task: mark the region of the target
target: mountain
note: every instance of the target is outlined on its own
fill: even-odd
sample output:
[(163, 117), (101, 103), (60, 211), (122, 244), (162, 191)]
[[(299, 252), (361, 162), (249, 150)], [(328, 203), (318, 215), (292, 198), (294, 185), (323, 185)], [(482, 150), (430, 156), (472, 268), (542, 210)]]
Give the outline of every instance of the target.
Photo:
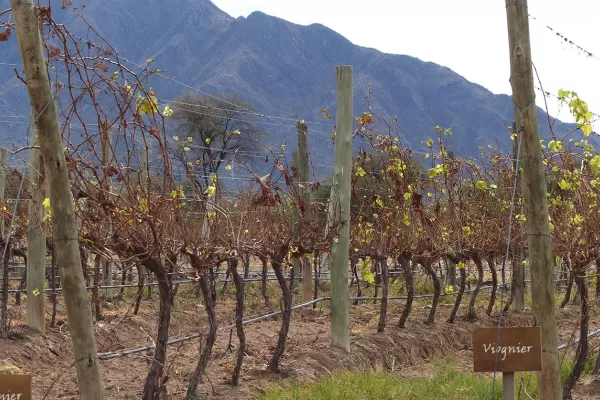
[[(356, 115), (366, 111), (365, 97), (370, 84), (373, 92), (371, 103), (374, 111), (389, 118), (394, 115), (398, 116), (397, 124), (407, 143), (420, 147), (420, 141), (433, 136), (434, 126), (453, 127), (453, 146), (462, 154), (473, 155), (479, 152), (477, 147), (499, 142), (506, 148), (511, 145), (505, 126), (514, 120), (512, 98), (505, 95), (496, 95), (481, 86), (470, 82), (446, 67), (405, 55), (385, 54), (374, 49), (357, 46), (327, 27), (317, 24), (301, 26), (256, 11), (247, 17), (232, 18), (207, 0), (173, 0), (167, 3), (160, 0), (104, 0), (92, 1), (79, 11), (118, 52), (120, 56), (141, 64), (152, 58), (155, 66), (186, 86), (155, 76), (151, 84), (160, 98), (171, 99), (194, 88), (216, 95), (236, 94), (250, 103), (257, 112), (272, 116), (300, 118), (308, 121), (310, 146), (314, 159), (332, 164), (333, 151), (330, 137), (332, 122), (321, 115), (322, 108), (335, 115), (335, 65), (353, 65)], [(25, 88), (9, 67), (0, 65), (0, 116), (24, 116), (28, 114), (28, 102)], [(270, 132), (269, 145), (277, 148), (285, 139), (295, 146), (294, 120), (259, 118), (262, 128)], [(90, 37), (89, 29), (69, 9), (61, 11), (56, 0), (53, 16), (82, 38)], [(8, 43), (0, 43), (0, 63), (21, 63), (14, 35)], [(26, 124), (11, 124), (0, 122), (0, 135), (18, 140), (25, 135)], [(547, 117), (540, 108), (539, 114), (542, 137), (549, 137)], [(564, 131), (574, 127), (556, 120), (555, 130)], [(0, 9), (8, 9), (8, 0), (0, 0)], [(75, 6), (81, 7), (82, 3), (74, 0)], [(0, 121), (15, 119), (0, 117)]]

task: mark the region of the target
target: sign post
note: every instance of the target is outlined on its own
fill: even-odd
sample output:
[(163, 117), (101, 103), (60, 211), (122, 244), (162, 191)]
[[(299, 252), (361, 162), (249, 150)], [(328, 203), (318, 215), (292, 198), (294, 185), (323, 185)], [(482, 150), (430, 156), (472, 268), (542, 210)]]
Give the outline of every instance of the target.
[(515, 385), (514, 372), (525, 371), (540, 371), (542, 354), (541, 327), (517, 327), (513, 328), (480, 328), (473, 331), (473, 342), (474, 372), (503, 372), (503, 392), (505, 400), (513, 400), (515, 396)]

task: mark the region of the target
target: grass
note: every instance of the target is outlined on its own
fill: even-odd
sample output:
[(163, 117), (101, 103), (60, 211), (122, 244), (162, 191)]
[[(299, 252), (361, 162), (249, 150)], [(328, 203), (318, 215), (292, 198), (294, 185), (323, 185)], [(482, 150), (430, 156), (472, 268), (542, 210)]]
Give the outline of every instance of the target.
[[(374, 372), (346, 371), (308, 385), (303, 386), (292, 384), (285, 387), (271, 386), (258, 398), (262, 400), (359, 400), (428, 400), (489, 399), (492, 389), (492, 381), (484, 375), (477, 375), (470, 373), (459, 372), (452, 363), (445, 362), (436, 366), (434, 376), (430, 378), (399, 378), (392, 373), (384, 372)], [(502, 385), (496, 384), (495, 399), (502, 399)]]
[[(448, 359), (443, 362), (435, 364), (433, 377), (401, 378), (389, 372), (362, 371), (345, 371), (306, 385), (301, 385), (294, 383), (282, 387), (274, 384), (268, 386), (263, 394), (256, 396), (261, 400), (447, 400), (491, 399), (492, 385), (491, 374), (477, 374), (458, 371), (452, 359)], [(532, 399), (537, 399), (537, 385), (535, 373), (516, 373), (516, 392), (522, 398), (526, 398), (525, 391)], [(565, 359), (561, 365), (561, 380), (564, 385), (573, 364), (570, 360)], [(495, 388), (495, 399), (503, 399), (501, 374), (498, 373)], [(583, 375), (590, 374), (593, 367), (593, 359), (589, 359), (585, 369)]]

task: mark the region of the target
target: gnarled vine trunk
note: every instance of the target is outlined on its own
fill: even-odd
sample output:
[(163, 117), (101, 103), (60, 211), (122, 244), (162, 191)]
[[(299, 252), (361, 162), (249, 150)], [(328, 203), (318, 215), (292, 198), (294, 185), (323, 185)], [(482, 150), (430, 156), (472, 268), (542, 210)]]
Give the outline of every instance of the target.
[(127, 282), (127, 274), (128, 270), (125, 264), (121, 263), (120, 265), (121, 267), (121, 275), (122, 273), (121, 280), (121, 287), (119, 293), (119, 295), (122, 299), (124, 296), (125, 286)]
[(249, 278), (250, 268), (250, 253), (245, 253), (244, 256), (243, 260), (244, 272), (244, 279), (248, 279)]
[(379, 292), (379, 288), (381, 284), (381, 274), (377, 260), (371, 259), (372, 270), (373, 270), (375, 278), (374, 281), (374, 290), (375, 288), (374, 295), (373, 304), (377, 304), (377, 299)]
[(409, 254), (402, 254), (398, 259), (398, 261), (401, 266), (402, 267), (405, 279), (407, 291), (407, 297), (406, 302), (399, 320), (398, 327), (404, 328), (407, 320), (410, 314), (414, 297), (414, 286), (413, 277), (411, 269), (411, 260)]
[(165, 381), (163, 378), (164, 368), (166, 359), (172, 302), (170, 278), (165, 269), (158, 261), (150, 258), (145, 258), (140, 262), (150, 271), (154, 274), (158, 282), (159, 300), (159, 322), (154, 357), (144, 386), (143, 397), (144, 400), (153, 400), (166, 399), (166, 390)]
[[(319, 282), (319, 265), (321, 257), (320, 256), (318, 252), (315, 252), (313, 259), (314, 279), (314, 285), (313, 300), (316, 300), (318, 296)], [(312, 303), (312, 308), (315, 309), (316, 307), (316, 303)]]
[(262, 295), (265, 301), (265, 306), (268, 307), (270, 306), (270, 302), (267, 285), (268, 271), (268, 261), (266, 256), (262, 255), (259, 258), (262, 264), (262, 270), (261, 285)]
[(590, 306), (588, 290), (586, 285), (583, 267), (578, 265), (576, 269), (572, 274), (577, 285), (580, 294), (581, 304), (580, 330), (579, 341), (576, 352), (573, 368), (566, 381), (563, 390), (563, 400), (572, 399), (572, 392), (583, 371), (587, 358), (589, 346), (588, 339)]
[(194, 372), (189, 383), (187, 393), (187, 399), (191, 400), (198, 398), (197, 388), (208, 363), (216, 339), (217, 329), (215, 307), (208, 271), (203, 270), (200, 260), (197, 255), (188, 252), (192, 266), (200, 275), (199, 287), (202, 294), (208, 319), (209, 326), (209, 330), (199, 359)]
[[(22, 269), (24, 272), (19, 284), (18, 288), (15, 294), (15, 302), (17, 306), (21, 306), (21, 293), (25, 290), (27, 279), (27, 268)], [(15, 256), (22, 257), (24, 260), (24, 265), (27, 266), (27, 252), (21, 249), (13, 249), (12, 253), (14, 257)]]
[(484, 275), (483, 261), (478, 253), (473, 254), (473, 260), (475, 264), (477, 269), (478, 277), (476, 285), (471, 297), (468, 310), (467, 317), (467, 321), (473, 321), (476, 315), (475, 308), (475, 302), (483, 283), (483, 273)]
[(566, 291), (565, 296), (560, 305), (560, 308), (564, 308), (568, 303), (570, 301), (574, 279), (574, 275), (572, 270), (570, 271), (569, 272), (569, 276)]
[[(357, 297), (361, 297), (362, 295), (359, 276), (358, 277), (357, 263), (357, 259), (353, 257), (351, 257), (350, 261), (351, 267), (351, 271), (354, 277), (352, 280), (356, 279), (357, 289)], [(354, 300), (353, 305), (358, 305), (358, 300)]]
[(287, 253), (288, 247), (286, 246), (281, 246), (272, 257), (272, 266), (282, 291), (283, 299), (282, 323), (280, 329), (277, 343), (273, 354), (268, 364), (268, 370), (272, 372), (280, 372), (280, 362), (285, 350), (286, 342), (291, 320), (291, 306), (292, 299), (291, 292), (286, 284), (286, 281), (283, 272), (283, 261)]
[(239, 345), (236, 363), (232, 375), (232, 385), (238, 385), (240, 373), (242, 367), (244, 354), (246, 349), (246, 342), (245, 333), (243, 325), (244, 305), (244, 279), (239, 274), (237, 270), (238, 262), (237, 258), (231, 258), (227, 261), (232, 274), (234, 283), (236, 290), (236, 318), (235, 316), (236, 331), (239, 341)]
[(379, 263), (381, 270), (382, 292), (382, 298), (380, 308), (379, 322), (378, 323), (377, 332), (383, 332), (385, 328), (386, 323), (388, 300), (389, 276), (389, 272), (387, 260), (387, 256), (383, 258), (378, 258), (377, 263)]
[[(516, 262), (517, 262), (514, 255), (513, 256), (512, 262), (513, 268), (513, 272), (511, 278), (511, 288), (510, 295), (503, 309), (503, 313), (509, 312), (508, 311), (512, 304), (514, 300), (516, 291), (516, 277), (514, 273), (515, 268), (514, 267)], [(505, 269), (505, 266), (508, 260), (505, 259), (503, 263), (503, 269)]]
[(494, 257), (490, 256), (488, 259), (488, 266), (490, 270), (492, 277), (492, 289), (487, 309), (487, 315), (491, 315), (495, 304), (497, 287), (498, 287), (498, 277), (496, 269)]
[(465, 291), (466, 285), (466, 272), (464, 267), (459, 268), (460, 279), (459, 286), (459, 290), (452, 310), (449, 318), (447, 322), (451, 323), (455, 323), (456, 316), (462, 300), (463, 295)]
[(428, 318), (424, 323), (429, 325), (435, 323), (435, 316), (441, 293), (441, 286), (440, 281), (430, 259), (424, 259), (421, 263), (425, 269), (432, 279), (434, 287), (434, 293), (433, 297), (432, 304)]
[(226, 272), (226, 274), (222, 289), (221, 290), (221, 295), (223, 295), (226, 293), (226, 289), (229, 282), (230, 275), (231, 273), (229, 267)]
[(120, 255), (133, 256), (137, 257), (138, 261), (150, 272), (154, 274), (158, 282), (159, 296), (159, 312), (157, 337), (155, 343), (155, 347), (154, 356), (144, 386), (142, 400), (162, 400), (167, 398), (166, 381), (163, 377), (167, 352), (167, 345), (169, 332), (172, 303), (172, 298), (170, 276), (167, 270), (159, 260), (150, 257), (147, 250), (141, 246), (130, 243), (120, 239), (115, 233), (108, 244)]
[(138, 263), (136, 266), (138, 277), (138, 291), (135, 303), (134, 310), (134, 315), (137, 315), (138, 313), (141, 302), (143, 296), (143, 292), (145, 284), (144, 279), (145, 275), (144, 270), (142, 265)]
[(94, 259), (94, 267), (93, 282), (92, 299), (94, 306), (94, 310), (96, 317), (97, 322), (102, 319), (100, 301), (99, 297), (99, 292), (101, 269), (101, 257), (98, 253)]

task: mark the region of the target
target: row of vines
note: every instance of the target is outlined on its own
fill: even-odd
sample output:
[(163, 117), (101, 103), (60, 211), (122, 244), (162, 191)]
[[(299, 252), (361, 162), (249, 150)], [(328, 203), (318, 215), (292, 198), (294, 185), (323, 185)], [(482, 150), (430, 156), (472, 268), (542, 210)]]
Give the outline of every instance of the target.
[[(167, 391), (165, 372), (171, 315), (179, 279), (195, 279), (204, 304), (209, 327), (187, 393), (193, 399), (210, 359), (217, 332), (216, 314), (216, 270), (225, 263), (236, 289), (236, 331), (239, 341), (237, 360), (231, 382), (238, 383), (246, 345), (244, 327), (244, 279), (239, 267), (251, 256), (260, 260), (266, 273), (269, 263), (280, 287), (283, 302), (281, 329), (268, 366), (270, 371), (279, 371), (291, 322), (292, 294), (286, 271), (294, 277), (293, 260), (321, 260), (336, 240), (339, 221), (331, 220), (329, 210), (337, 204), (317, 200), (328, 182), (299, 182), (298, 169), (285, 157), (285, 146), (272, 151), (260, 143), (253, 127), (237, 125), (231, 114), (248, 108), (227, 102), (197, 114), (219, 128), (195, 136), (179, 137), (177, 115), (195, 108), (178, 109), (175, 104), (162, 104), (148, 82), (163, 75), (151, 62), (133, 66), (95, 32), (96, 42), (77, 36), (42, 12), (41, 25), (60, 115), (75, 204), (83, 265), (93, 264), (94, 306), (99, 319), (98, 291), (100, 266), (104, 260), (118, 260), (123, 270), (138, 269), (139, 289), (136, 313), (145, 283), (143, 277), (150, 272), (158, 285), (160, 308), (156, 347), (144, 388), (144, 399), (158, 398)], [(418, 264), (433, 282), (433, 298), (426, 324), (434, 324), (440, 298), (444, 292), (455, 292), (455, 302), (448, 322), (454, 322), (463, 299), (468, 279), (465, 265), (472, 263), (476, 269), (466, 317), (470, 322), (476, 318), (475, 302), (487, 275), (492, 279), (492, 293), (485, 312), (492, 314), (497, 303), (498, 271), (504, 275), (518, 260), (517, 249), (528, 246), (520, 190), (513, 194), (518, 173), (514, 154), (491, 147), (482, 150), (478, 158), (463, 157), (451, 148), (452, 129), (435, 126), (419, 152), (407, 146), (404, 134), (396, 127), (396, 120), (379, 116), (370, 108), (355, 119), (355, 135), (365, 144), (354, 156), (352, 175), (350, 270), (357, 283), (378, 281), (381, 287), (379, 333), (388, 325), (389, 260), (401, 270), (407, 290), (406, 304), (395, 326), (406, 328), (414, 299), (413, 271)], [(553, 243), (557, 263), (568, 267), (569, 290), (574, 281), (581, 300), (581, 329), (575, 364), (568, 385), (577, 382), (588, 354), (589, 296), (586, 280), (599, 274), (589, 271), (590, 265), (599, 265), (600, 248), (598, 188), (600, 184), (600, 158), (592, 143), (576, 132), (562, 138), (552, 137), (543, 141)], [(12, 237), (2, 237), (3, 246), (8, 242), (14, 257), (26, 254), (27, 210), (22, 203), (13, 220), (14, 203), (5, 203), (2, 210), (2, 221), (11, 221)], [(583, 131), (590, 135), (591, 115), (576, 93), (562, 91), (559, 95), (576, 116)], [(227, 196), (222, 177), (234, 165), (250, 177), (247, 184)], [(236, 150), (243, 142), (263, 151), (265, 173), (255, 174), (256, 166)], [(455, 285), (443, 287), (434, 266), (442, 260), (457, 266)], [(507, 130), (505, 135), (518, 145), (520, 133)], [(48, 225), (48, 253), (53, 254), (52, 231)], [(117, 140), (107, 146), (103, 139), (109, 135)], [(502, 306), (508, 311), (512, 295)], [(8, 292), (5, 286), (3, 302), (7, 302)]]

